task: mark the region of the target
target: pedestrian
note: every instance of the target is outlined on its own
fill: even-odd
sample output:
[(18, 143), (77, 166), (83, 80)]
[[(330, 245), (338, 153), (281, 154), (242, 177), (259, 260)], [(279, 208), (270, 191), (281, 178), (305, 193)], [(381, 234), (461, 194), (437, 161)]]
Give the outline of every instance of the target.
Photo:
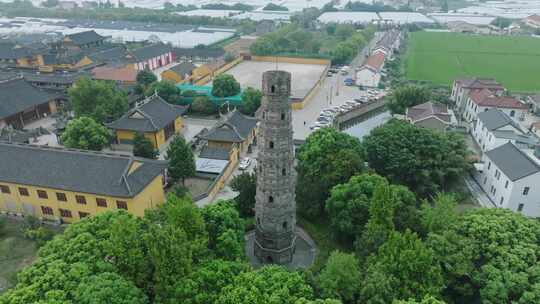
[(306, 125), (306, 121), (304, 121), (304, 125)]

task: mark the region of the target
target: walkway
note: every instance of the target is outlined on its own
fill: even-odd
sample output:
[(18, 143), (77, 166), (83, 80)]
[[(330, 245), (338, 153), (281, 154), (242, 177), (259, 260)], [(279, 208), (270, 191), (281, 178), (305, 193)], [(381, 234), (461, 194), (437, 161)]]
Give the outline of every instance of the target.
[(466, 176), (464, 179), (466, 185), (473, 196), (480, 206), (487, 208), (496, 208), (496, 206), (487, 195), (476, 181), (470, 176)]

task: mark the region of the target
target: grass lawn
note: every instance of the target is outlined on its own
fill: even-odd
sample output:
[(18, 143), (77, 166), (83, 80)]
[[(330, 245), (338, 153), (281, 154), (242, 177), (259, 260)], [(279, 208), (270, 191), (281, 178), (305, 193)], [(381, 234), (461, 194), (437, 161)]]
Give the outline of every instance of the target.
[(335, 250), (339, 250), (343, 252), (350, 252), (352, 248), (346, 248), (341, 244), (337, 242), (331, 234), (329, 220), (324, 217), (322, 217), (316, 220), (308, 220), (298, 215), (297, 219), (298, 225), (306, 231), (314, 241), (318, 250), (315, 262), (311, 269), (315, 272), (320, 271), (324, 266), (331, 252)]
[(430, 81), (438, 85), (450, 86), (454, 79), (462, 77), (491, 77), (496, 79), (509, 89), (513, 91), (524, 92), (533, 92), (540, 91), (540, 43), (540, 39), (528, 37), (486, 36), (452, 33), (430, 32), (415, 32), (410, 35), (405, 62), (407, 79), (411, 80)]
[(4, 229), (0, 235), (0, 293), (2, 293), (8, 288), (12, 287), (15, 282), (17, 271), (32, 263), (36, 257), (37, 247), (34, 241), (24, 238), (23, 234), (21, 230), (22, 221), (13, 220), (8, 218)]

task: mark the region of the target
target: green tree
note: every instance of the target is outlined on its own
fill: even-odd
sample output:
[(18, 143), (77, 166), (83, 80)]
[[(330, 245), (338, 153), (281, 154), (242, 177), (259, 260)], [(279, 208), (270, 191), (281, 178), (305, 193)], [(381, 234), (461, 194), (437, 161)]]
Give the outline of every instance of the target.
[(437, 193), (432, 204), (426, 201), (423, 202), (421, 212), (421, 221), (424, 231), (429, 232), (437, 232), (435, 233), (446, 231), (451, 226), (458, 222), (458, 216), (455, 210), (457, 202), (453, 194), (445, 193)]
[(509, 27), (512, 23), (512, 20), (507, 18), (501, 17), (497, 17), (491, 22), (491, 26), (492, 25), (499, 27), (500, 29), (504, 29)]
[(337, 237), (350, 243), (354, 242), (355, 238), (360, 235), (365, 225), (369, 219), (369, 207), (373, 198), (373, 194), (376, 187), (387, 183), (386, 179), (376, 174), (363, 174), (352, 177), (347, 183), (337, 185), (331, 190), (331, 194), (326, 203), (326, 211), (329, 217), (331, 223), (330, 227)]
[(421, 301), (414, 300), (414, 299), (404, 301), (406, 300), (404, 300), (394, 301), (393, 304), (445, 304), (445, 302), (437, 299), (435, 297), (429, 296), (425, 296)]
[(88, 78), (80, 78), (68, 91), (68, 95), (74, 112), (77, 117), (86, 116), (90, 117), (99, 123), (104, 123), (113, 121), (123, 115), (128, 109), (128, 101), (126, 93), (116, 88), (113, 82), (92, 80)]
[(230, 185), (233, 190), (239, 192), (239, 193), (235, 198), (236, 205), (239, 212), (242, 217), (248, 217), (254, 215), (255, 200), (256, 190), (256, 174), (252, 174), (248, 172), (243, 172), (242, 174), (235, 176), (232, 180)]
[(488, 303), (533, 303), (538, 297), (538, 287), (540, 283), (539, 250), (540, 224), (537, 220), (524, 217), (517, 213), (504, 209), (493, 208), (472, 210), (461, 217), (459, 221), (448, 229), (439, 233), (429, 234), (428, 243), (436, 253), (441, 264), (444, 268), (447, 279), (447, 295), (454, 301)]
[(357, 51), (357, 48), (356, 48), (351, 44), (347, 42), (341, 42), (337, 44), (335, 48), (331, 50), (332, 63), (335, 64), (344, 64), (349, 62), (355, 55)]
[(369, 207), (369, 215), (370, 217), (360, 238), (355, 243), (356, 250), (358, 255), (362, 260), (363, 263), (367, 257), (375, 252), (387, 241), (389, 237), (395, 230), (393, 219), (396, 209), (396, 198), (388, 184), (380, 184), (375, 187), (373, 197), (373, 201)]
[(66, 147), (71, 148), (89, 150), (99, 151), (109, 144), (109, 137), (110, 135), (106, 127), (99, 124), (89, 117), (81, 117), (70, 121), (61, 137), (63, 143)]
[(315, 217), (323, 213), (326, 199), (329, 197), (330, 191), (335, 185), (347, 182), (353, 176), (360, 173), (364, 170), (364, 152), (358, 139), (349, 135), (338, 131), (332, 128), (323, 128), (311, 134), (300, 148), (297, 154), (298, 163), (296, 168), (298, 175), (296, 189), (296, 195), (299, 211), (306, 215)]
[(219, 298), (218, 303), (223, 304), (235, 304), (239, 303), (262, 304), (274, 303), (287, 304), (293, 304), (301, 298), (312, 298), (312, 289), (304, 280), (300, 274), (296, 272), (291, 272), (279, 266), (266, 266), (254, 271), (242, 273), (236, 277), (233, 283), (223, 288)]
[(463, 137), (455, 132), (443, 133), (413, 125), (403, 121), (393, 120), (373, 130), (369, 136), (365, 137), (363, 144), (365, 148), (369, 165), (373, 169), (379, 174), (385, 177), (391, 182), (405, 185), (415, 192), (424, 196), (432, 194), (445, 189), (460, 179), (470, 167), (467, 157), (469, 153)]
[(136, 77), (137, 84), (147, 87), (153, 83), (158, 81), (157, 77), (155, 74), (148, 70), (141, 70), (143, 71), (139, 71)]
[(208, 97), (204, 96), (197, 96), (199, 97), (195, 97), (193, 102), (191, 106), (191, 109), (193, 112), (205, 114), (214, 114), (218, 112), (218, 108), (212, 103)]
[(79, 285), (75, 293), (75, 299), (73, 303), (86, 304), (108, 303), (115, 304), (142, 304), (149, 303), (146, 295), (131, 282), (126, 280), (121, 276), (115, 273), (110, 273), (108, 272), (86, 277)]
[(234, 202), (230, 201), (219, 201), (218, 203), (206, 206), (201, 213), (206, 225), (209, 240), (208, 245), (211, 250), (215, 250), (217, 255), (223, 259), (232, 260), (238, 259), (244, 257), (244, 224), (237, 211), (234, 206)]
[(219, 97), (227, 97), (236, 95), (240, 93), (240, 85), (232, 75), (226, 74), (221, 74), (216, 77), (213, 81), (212, 95)]
[(177, 105), (182, 104), (182, 97), (180, 89), (178, 88), (172, 83), (168, 81), (160, 81), (158, 82), (154, 82), (150, 85), (148, 87), (145, 92), (145, 96), (150, 96), (156, 93), (159, 96), (167, 102), (173, 104)]
[(166, 304), (175, 304), (179, 301), (184, 304), (221, 304), (218, 300), (221, 294), (223, 288), (233, 283), (236, 277), (241, 273), (252, 271), (251, 268), (247, 263), (235, 261), (226, 261), (217, 259), (213, 259), (205, 263), (199, 267), (190, 275), (186, 278), (181, 278), (176, 284), (174, 294)]
[(261, 104), (262, 97), (262, 93), (260, 90), (252, 88), (253, 87), (248, 87), (243, 91), (242, 96), (242, 106), (239, 110), (244, 114), (254, 116), (255, 112), (257, 111)]
[(167, 158), (169, 161), (169, 174), (171, 178), (174, 182), (181, 180), (183, 185), (185, 185), (185, 179), (195, 175), (196, 171), (194, 156), (191, 148), (182, 136), (176, 136), (172, 141), (169, 146), (167, 150)]
[(396, 232), (391, 233), (388, 239), (379, 249), (377, 253), (369, 257), (367, 263), (366, 275), (360, 293), (362, 303), (392, 303), (392, 301), (402, 299), (415, 299), (420, 300), (426, 295), (439, 295), (444, 285), (440, 267), (435, 259), (433, 251), (429, 248), (418, 238), (416, 234), (407, 231), (403, 234)]
[(405, 114), (406, 109), (413, 106), (424, 103), (430, 100), (431, 95), (427, 88), (413, 85), (408, 85), (406, 86), (399, 87), (393, 90), (389, 98), (387, 105), (390, 110), (393, 114)]
[(275, 54), (277, 51), (276, 47), (274, 43), (273, 39), (267, 36), (263, 36), (259, 38), (250, 46), (250, 52), (254, 55), (262, 56), (271, 55)]
[(143, 133), (138, 133), (134, 136), (133, 143), (133, 152), (134, 156), (152, 159), (156, 159), (159, 153), (154, 147), (152, 143), (149, 139), (145, 137)]
[(338, 300), (332, 299), (324, 299), (308, 300), (304, 298), (300, 298), (294, 303), (297, 304), (342, 304), (342, 302)]
[(226, 54), (225, 52), (224, 58), (225, 62), (229, 63), (230, 62), (234, 61), (236, 58), (236, 57), (233, 53), (227, 52)]
[(355, 303), (357, 298), (362, 278), (361, 277), (358, 259), (352, 254), (342, 253), (338, 251), (331, 252), (331, 254), (324, 268), (317, 279), (318, 286), (321, 290), (321, 295), (326, 298), (340, 299), (345, 303)]

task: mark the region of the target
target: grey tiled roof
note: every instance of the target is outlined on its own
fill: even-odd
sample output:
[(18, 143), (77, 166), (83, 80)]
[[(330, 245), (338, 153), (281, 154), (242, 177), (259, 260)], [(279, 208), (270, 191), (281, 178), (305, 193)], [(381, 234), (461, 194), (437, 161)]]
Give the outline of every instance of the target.
[(508, 143), (486, 152), (486, 156), (512, 181), (515, 181), (535, 173), (540, 172), (540, 165), (524, 153), (511, 143)]
[(48, 102), (55, 97), (44, 91), (34, 87), (21, 78), (0, 82), (0, 118), (5, 118), (35, 106)]
[(154, 44), (152, 45), (151, 45), (136, 49), (131, 51), (131, 54), (135, 57), (137, 61), (147, 60), (148, 59), (157, 57), (161, 55), (163, 55), (171, 51), (171, 47), (165, 44)]
[(201, 57), (218, 58), (224, 56), (225, 52), (223, 49), (219, 48), (205, 48), (201, 49), (191, 48), (175, 48), (174, 51), (177, 57), (187, 56), (189, 57), (193, 56), (194, 57)]
[(76, 150), (33, 146), (32, 145), (0, 143), (0, 159), (10, 161), (2, 162), (0, 169), (0, 182), (14, 183), (70, 191), (119, 197), (132, 197), (140, 192), (166, 168), (166, 162), (137, 159), (142, 165), (129, 174), (127, 173), (134, 159), (126, 156)]
[(493, 108), (478, 114), (478, 118), (488, 130), (492, 131), (500, 128), (510, 124), (519, 130), (520, 128), (510, 117), (501, 111), (497, 109)]
[(201, 158), (214, 159), (225, 160), (229, 160), (229, 150), (222, 148), (214, 147), (204, 146), (201, 151), (199, 157)]
[(157, 95), (153, 95), (148, 97), (144, 104), (131, 110), (120, 118), (107, 126), (113, 129), (130, 130), (140, 132), (155, 132), (160, 130), (186, 112), (187, 108), (186, 107), (173, 105), (169, 104)]
[(213, 128), (206, 133), (200, 136), (204, 139), (216, 141), (237, 142), (241, 142), (245, 140), (256, 126), (257, 122), (257, 119), (245, 116), (235, 109), (234, 111), (228, 114), (223, 122), (219, 123)]
[(93, 30), (82, 32), (72, 34), (66, 36), (72, 40), (74, 44), (79, 45), (83, 45), (100, 41), (105, 39), (106, 38), (98, 34)]
[(193, 70), (197, 68), (196, 67), (193, 63), (189, 62), (184, 62), (168, 69), (174, 72), (180, 76), (183, 77), (186, 75), (192, 75)]

